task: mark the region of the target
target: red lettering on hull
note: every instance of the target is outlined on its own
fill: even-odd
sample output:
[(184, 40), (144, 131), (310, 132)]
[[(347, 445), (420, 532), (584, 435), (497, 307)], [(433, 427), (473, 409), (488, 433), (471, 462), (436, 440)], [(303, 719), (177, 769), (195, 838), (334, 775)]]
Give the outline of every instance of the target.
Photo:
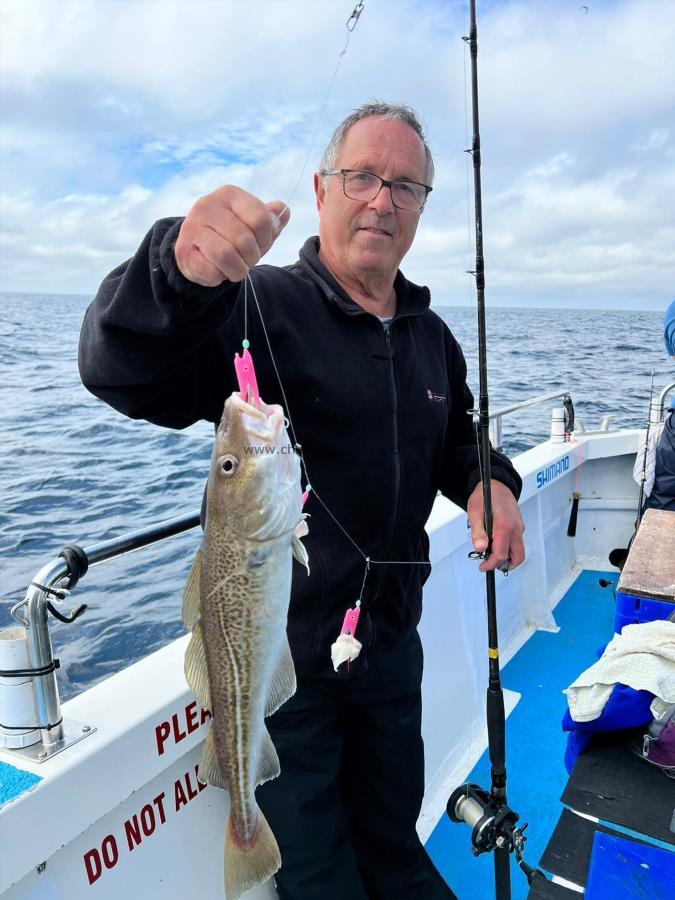
[(174, 792), (175, 808), (176, 812), (192, 800), (197, 797), (199, 793), (206, 789), (207, 784), (200, 781), (198, 777), (198, 766), (194, 766), (194, 774), (187, 772), (174, 783)]
[(102, 875), (102, 864), (99, 851), (95, 848), (83, 854), (84, 863), (89, 885), (92, 885)]
[(181, 741), (187, 736), (187, 732), (182, 732), (179, 727), (178, 714), (174, 713), (171, 720), (172, 724), (174, 742), (177, 744)]
[(164, 721), (155, 727), (155, 739), (158, 756), (162, 756), (167, 748), (167, 743), (171, 738), (174, 744), (178, 744), (190, 734), (194, 733), (211, 718), (209, 711), (199, 707), (199, 712), (197, 702), (193, 701), (185, 707), (181, 713), (174, 713), (169, 720)]
[(180, 810), (182, 806), (187, 805), (188, 800), (183, 789), (182, 783), (180, 779), (174, 783), (175, 809), (177, 813)]
[(85, 853), (83, 858), (89, 884), (91, 885), (100, 878), (104, 867), (111, 870), (117, 863), (119, 859), (119, 853), (116, 840), (113, 834), (109, 834), (102, 840), (100, 852), (96, 847)]
[(196, 709), (197, 705), (196, 701), (194, 701), (187, 706), (185, 711), (186, 715), (186, 721), (187, 733), (191, 734), (199, 728), (199, 724)]
[(133, 849), (141, 843), (142, 839), (138, 817), (135, 813), (130, 820), (126, 820), (124, 823), (125, 834), (129, 851), (133, 851)]
[(170, 726), (168, 722), (163, 722), (155, 728), (155, 733), (158, 755), (161, 756), (165, 751), (165, 743), (171, 732)]
[(164, 809), (164, 804), (165, 792), (162, 792), (161, 794), (154, 798), (152, 802), (157, 808), (161, 824), (165, 824), (166, 820), (166, 817)]

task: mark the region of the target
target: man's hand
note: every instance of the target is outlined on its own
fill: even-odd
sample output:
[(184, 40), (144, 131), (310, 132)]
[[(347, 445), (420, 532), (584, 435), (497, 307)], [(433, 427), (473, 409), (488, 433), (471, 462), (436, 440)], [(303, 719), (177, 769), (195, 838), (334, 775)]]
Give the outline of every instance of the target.
[(290, 210), (280, 201), (265, 203), (238, 187), (227, 185), (197, 200), (182, 224), (174, 250), (176, 262), (181, 273), (190, 281), (203, 286), (216, 287), (226, 280), (238, 282), (244, 279), (250, 270), (271, 247), (290, 217)]
[[(492, 570), (506, 562), (510, 572), (526, 559), (523, 539), (524, 525), (516, 499), (508, 487), (496, 480), (491, 480), (491, 490), (493, 521), (493, 529), (491, 555), (478, 566), (481, 572)], [(476, 551), (485, 551), (489, 542), (484, 527), (483, 504), (483, 483), (479, 483), (470, 496), (467, 508), (473, 546)]]

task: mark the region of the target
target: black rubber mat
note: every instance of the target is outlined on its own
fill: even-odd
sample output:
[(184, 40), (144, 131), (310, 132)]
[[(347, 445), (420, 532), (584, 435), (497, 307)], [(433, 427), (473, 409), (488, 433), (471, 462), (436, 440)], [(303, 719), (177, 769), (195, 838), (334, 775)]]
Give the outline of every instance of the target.
[(597, 831), (612, 835), (641, 844), (646, 843), (590, 821), (564, 808), (560, 819), (540, 860), (540, 864), (546, 871), (582, 886), (586, 884), (594, 836)]
[(626, 827), (643, 834), (675, 845), (675, 834), (671, 829), (675, 804), (675, 782), (664, 775), (662, 771), (648, 764), (624, 747), (604, 747), (598, 746), (588, 750), (579, 756), (561, 799), (563, 803), (583, 813)]
[(537, 880), (537, 883), (531, 887), (526, 900), (578, 900), (582, 895), (568, 888), (550, 881)]

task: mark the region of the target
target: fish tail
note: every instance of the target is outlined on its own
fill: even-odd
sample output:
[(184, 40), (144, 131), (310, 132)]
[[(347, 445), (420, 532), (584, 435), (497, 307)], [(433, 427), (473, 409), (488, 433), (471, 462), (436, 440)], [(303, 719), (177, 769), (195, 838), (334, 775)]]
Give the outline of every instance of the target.
[(281, 866), (280, 852), (274, 835), (262, 812), (257, 809), (258, 825), (253, 839), (248, 843), (242, 841), (234, 832), (231, 816), (226, 829), (224, 866), (225, 870), (225, 895), (228, 900), (234, 900), (250, 889), (268, 880)]

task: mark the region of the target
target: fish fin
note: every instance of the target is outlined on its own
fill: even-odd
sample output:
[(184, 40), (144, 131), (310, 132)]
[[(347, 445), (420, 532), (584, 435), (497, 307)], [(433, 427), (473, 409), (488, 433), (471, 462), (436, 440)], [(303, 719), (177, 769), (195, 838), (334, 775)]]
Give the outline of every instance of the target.
[(202, 633), (201, 624), (196, 624), (186, 651), (184, 663), (184, 671), (187, 682), (203, 709), (211, 710), (210, 686), (206, 660), (206, 656)]
[(308, 555), (305, 547), (299, 537), (295, 534), (292, 535), (292, 551), (293, 555), (300, 563), (306, 567), (308, 575), (310, 571)]
[(228, 820), (226, 831), (224, 860), (225, 880), (225, 894), (228, 900), (237, 900), (248, 890), (265, 882), (278, 871), (281, 865), (280, 851), (273, 833), (262, 812), (258, 810), (258, 827), (252, 843), (248, 845), (238, 839), (232, 828), (232, 819)]
[(189, 573), (185, 586), (183, 595), (182, 619), (186, 629), (192, 631), (200, 616), (200, 598), (201, 576), (201, 550), (198, 550)]
[(269, 716), (282, 706), (295, 693), (297, 686), (295, 670), (290, 648), (287, 637), (284, 637), (277, 663), (275, 672), (271, 682), (267, 697), (266, 707), (264, 713), (265, 717)]
[(228, 791), (228, 784), (226, 779), (222, 774), (218, 763), (213, 733), (210, 729), (205, 740), (201, 759), (198, 765), (198, 777), (200, 781)]
[(263, 728), (259, 761), (256, 782), (256, 786), (260, 785), (277, 777), (280, 773), (280, 765), (276, 749), (266, 728)]

